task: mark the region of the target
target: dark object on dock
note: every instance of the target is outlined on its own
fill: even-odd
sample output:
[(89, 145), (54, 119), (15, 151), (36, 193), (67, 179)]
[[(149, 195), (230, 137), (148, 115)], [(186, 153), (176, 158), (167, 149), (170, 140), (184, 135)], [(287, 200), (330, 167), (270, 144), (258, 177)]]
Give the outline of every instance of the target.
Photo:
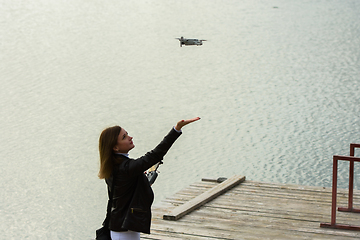
[(202, 181), (213, 182), (221, 183), (222, 182), (228, 179), (224, 177), (220, 177), (216, 179), (207, 178), (203, 178)]

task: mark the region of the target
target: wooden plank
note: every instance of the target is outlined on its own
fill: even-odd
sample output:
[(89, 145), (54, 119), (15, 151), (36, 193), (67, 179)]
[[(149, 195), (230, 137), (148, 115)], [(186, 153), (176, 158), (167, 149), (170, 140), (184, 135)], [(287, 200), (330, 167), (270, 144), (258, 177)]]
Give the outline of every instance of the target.
[(209, 190), (198, 196), (194, 198), (182, 205), (178, 207), (173, 210), (168, 214), (163, 214), (163, 219), (168, 220), (177, 220), (183, 216), (196, 209), (206, 203), (210, 201), (233, 187), (245, 181), (245, 176), (237, 176), (237, 175), (228, 179)]
[[(307, 186), (301, 185), (289, 184), (273, 183), (259, 182), (248, 180), (241, 185), (245, 187), (247, 186), (250, 187), (264, 188), (277, 189), (275, 190), (281, 189), (295, 191), (318, 192), (330, 192), (331, 194), (332, 189), (331, 187), (327, 187)], [(338, 194), (348, 194), (348, 189), (338, 188), (337, 190)], [(360, 194), (360, 190), (354, 189), (354, 194)]]

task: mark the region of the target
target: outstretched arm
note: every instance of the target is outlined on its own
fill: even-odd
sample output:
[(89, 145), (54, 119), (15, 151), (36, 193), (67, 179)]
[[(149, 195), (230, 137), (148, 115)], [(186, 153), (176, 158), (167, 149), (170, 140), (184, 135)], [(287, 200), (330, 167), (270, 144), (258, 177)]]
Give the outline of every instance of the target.
[(201, 118), (198, 117), (194, 118), (186, 120), (181, 120), (176, 124), (175, 129), (178, 131), (182, 130), (181, 129), (181, 128), (190, 123), (200, 120), (200, 119)]

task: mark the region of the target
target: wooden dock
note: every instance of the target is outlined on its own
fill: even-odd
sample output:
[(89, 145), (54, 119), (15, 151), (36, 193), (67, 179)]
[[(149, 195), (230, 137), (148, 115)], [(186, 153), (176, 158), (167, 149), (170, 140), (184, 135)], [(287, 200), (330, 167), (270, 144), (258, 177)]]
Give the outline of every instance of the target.
[[(141, 234), (141, 239), (156, 240), (172, 240), (188, 239), (193, 240), (216, 239), (323, 239), (360, 239), (360, 231), (344, 230), (325, 228), (320, 228), (320, 222), (330, 222), (331, 214), (331, 188), (316, 187), (282, 184), (266, 183), (246, 180), (208, 202), (204, 201), (203, 205), (174, 221), (164, 220), (164, 216), (170, 215), (179, 210), (183, 206), (205, 194), (222, 183), (214, 181), (202, 181), (191, 185), (153, 207), (153, 217), (150, 235)], [(336, 223), (355, 225), (360, 225), (360, 213), (337, 212)], [(338, 188), (338, 206), (347, 206), (347, 190)], [(360, 191), (354, 189), (354, 207), (360, 207)]]

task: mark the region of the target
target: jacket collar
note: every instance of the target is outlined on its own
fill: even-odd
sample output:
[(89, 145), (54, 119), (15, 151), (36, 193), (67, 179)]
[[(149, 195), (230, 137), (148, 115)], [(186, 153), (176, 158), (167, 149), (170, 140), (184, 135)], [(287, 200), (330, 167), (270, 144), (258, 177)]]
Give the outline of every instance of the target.
[(122, 155), (128, 158), (129, 158), (129, 154), (125, 153), (114, 153), (117, 155)]

